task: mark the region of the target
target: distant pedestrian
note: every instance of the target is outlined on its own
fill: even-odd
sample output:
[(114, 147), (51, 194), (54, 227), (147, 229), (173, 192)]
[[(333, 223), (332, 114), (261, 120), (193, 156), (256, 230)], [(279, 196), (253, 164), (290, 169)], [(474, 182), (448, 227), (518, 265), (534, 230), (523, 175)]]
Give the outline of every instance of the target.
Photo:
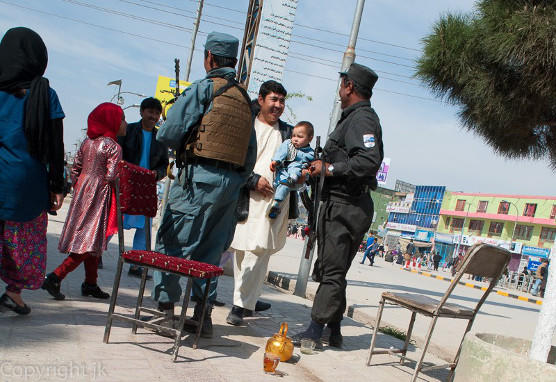
[(442, 256), (435, 251), (434, 252), (433, 257), (434, 271), (438, 271), (438, 269), (440, 262), (442, 258)]
[(374, 262), (374, 258), (378, 250), (378, 243), (375, 239), (366, 249), (363, 258), (360, 264), (364, 264), (365, 261), (368, 256), (370, 262), (370, 266), (373, 266)]
[(64, 114), (56, 93), (43, 76), (47, 66), (47, 49), (41, 37), (31, 29), (20, 27), (7, 30), (0, 43), (0, 270), (0, 278), (7, 284), (6, 291), (0, 298), (0, 311), (8, 309), (22, 315), (29, 314), (31, 310), (24, 302), (21, 296), (22, 289), (38, 289), (43, 283), (46, 265), (47, 237), (47, 211), (55, 211), (62, 207), (64, 187), (63, 173), (64, 167), (63, 122)]
[(98, 262), (108, 243), (108, 237), (117, 231), (115, 223), (116, 207), (111, 201), (115, 200), (114, 185), (118, 177), (118, 164), (122, 158), (122, 150), (115, 140), (117, 135), (125, 135), (127, 125), (123, 110), (117, 105), (110, 103), (102, 103), (89, 114), (88, 121), (87, 138), (83, 142), (74, 160), (72, 175), (74, 185), (74, 194), (60, 238), (58, 248), (60, 252), (69, 254), (62, 264), (47, 276), (42, 287), (57, 300), (62, 300), (66, 297), (60, 291), (61, 281), (83, 262), (85, 267), (85, 280), (81, 286), (81, 295), (104, 299), (109, 298), (109, 294), (101, 290), (97, 283)]

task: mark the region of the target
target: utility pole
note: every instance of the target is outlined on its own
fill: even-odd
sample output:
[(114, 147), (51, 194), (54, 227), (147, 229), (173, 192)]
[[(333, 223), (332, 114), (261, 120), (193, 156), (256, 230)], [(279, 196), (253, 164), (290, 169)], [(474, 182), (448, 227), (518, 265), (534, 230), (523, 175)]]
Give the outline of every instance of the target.
[[(197, 13), (197, 17), (195, 21), (192, 35), (191, 46), (186, 67), (185, 80), (189, 82), (189, 79), (196, 40), (200, 22), (204, 0), (200, 0), (199, 3)], [(164, 216), (164, 214), (167, 204), (171, 182), (171, 178), (167, 177), (164, 187), (162, 202), (161, 207), (161, 216)], [(176, 91), (175, 96), (176, 98), (180, 95), (179, 80), (180, 64), (179, 59), (175, 58)]]
[(197, 35), (201, 17), (204, 0), (200, 0), (199, 3), (197, 12), (197, 16), (196, 20), (194, 24), (194, 27), (192, 35), (191, 48), (188, 59), (186, 67), (185, 80), (189, 82), (189, 78), (193, 56), (196, 40)]
[[(357, 3), (348, 45), (343, 57), (341, 68), (342, 72), (347, 70), (354, 61), (355, 57), (355, 49), (364, 6), (365, 0), (358, 0)], [(313, 258), (315, 245), (314, 245), (309, 254), (308, 258), (304, 255), (301, 257), (294, 294), (301, 297), (305, 297), (309, 274)], [(341, 78), (340, 78), (337, 85), (335, 98), (328, 131), (327, 138), (335, 128), (340, 115), (340, 103), (338, 91), (339, 91)], [(307, 250), (308, 240), (305, 240), (303, 252), (305, 254)], [(315, 219), (318, 219), (318, 211), (315, 211)], [(318, 227), (318, 222), (316, 226)]]
[[(341, 72), (347, 71), (355, 59), (355, 48), (364, 6), (365, 0), (358, 0), (357, 3), (348, 46), (344, 54), (341, 67)], [(341, 110), (341, 106), (338, 91), (339, 93), (340, 85), (342, 80), (340, 77), (338, 83), (336, 90), (336, 93), (327, 136), (333, 132), (339, 119)]]

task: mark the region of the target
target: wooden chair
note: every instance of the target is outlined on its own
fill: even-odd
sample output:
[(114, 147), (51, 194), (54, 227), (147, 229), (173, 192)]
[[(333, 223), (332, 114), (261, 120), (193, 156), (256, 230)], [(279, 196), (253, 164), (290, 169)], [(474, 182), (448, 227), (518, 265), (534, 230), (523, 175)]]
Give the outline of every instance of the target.
[[(512, 254), (505, 249), (485, 244), (478, 244), (469, 249), (468, 253), (458, 265), (456, 274), (440, 301), (424, 295), (406, 293), (384, 292), (381, 299), (375, 326), (372, 332), (372, 338), (367, 361), (369, 367), (373, 354), (395, 354), (400, 356), (400, 364), (404, 363), (413, 328), (415, 318), (417, 313), (427, 316), (432, 317), (421, 354), (415, 368), (411, 381), (415, 382), (420, 371), (444, 368), (449, 366), (451, 369), (449, 381), (452, 379), (454, 370), (457, 365), (461, 348), (461, 344), (466, 333), (470, 331), (477, 313), (496, 284), (510, 260)], [(439, 317), (469, 320), (453, 363), (423, 367), (423, 361), (429, 345), (434, 328)], [(375, 350), (376, 339), (385, 303), (397, 305), (412, 311), (406, 338), (402, 349)], [(489, 287), (484, 290), (484, 294), (473, 309), (447, 302), (464, 273), (481, 276), (490, 279)]]
[[(165, 255), (151, 250), (151, 232), (150, 219), (145, 219), (146, 245), (147, 250), (135, 250), (125, 251), (123, 221), (122, 214), (147, 216), (154, 217), (157, 211), (156, 174), (153, 172), (121, 160), (119, 165), (120, 175), (120, 181), (116, 189), (116, 196), (119, 248), (119, 258), (113, 286), (104, 337), (104, 342), (108, 344), (113, 319), (125, 320), (132, 323), (132, 333), (136, 333), (137, 326), (150, 328), (160, 333), (174, 337), (173, 360), (176, 360), (184, 331), (183, 327), (186, 321), (186, 314), (194, 278), (206, 279), (206, 285), (202, 302), (204, 308), (199, 322), (188, 320), (188, 322), (197, 325), (193, 348), (197, 348), (209, 292), (211, 278), (219, 276), (224, 272), (222, 268), (209, 264)], [(171, 273), (188, 278), (180, 316), (176, 329), (172, 318), (172, 328), (161, 324), (169, 319), (163, 312), (143, 307), (142, 303), (148, 271), (150, 269)], [(143, 269), (134, 316), (130, 316), (114, 313), (122, 270), (125, 262), (143, 267)], [(145, 312), (155, 316), (150, 321), (144, 321), (140, 319), (140, 312)]]

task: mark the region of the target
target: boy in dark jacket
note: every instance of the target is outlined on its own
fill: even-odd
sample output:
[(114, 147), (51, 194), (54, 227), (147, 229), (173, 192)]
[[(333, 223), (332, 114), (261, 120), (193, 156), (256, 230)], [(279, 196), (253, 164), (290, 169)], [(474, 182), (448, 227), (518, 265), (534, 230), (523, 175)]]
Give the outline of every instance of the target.
[[(121, 146), (123, 150), (123, 159), (136, 165), (155, 171), (157, 175), (157, 180), (161, 180), (165, 176), (167, 167), (169, 162), (168, 157), (168, 148), (162, 143), (156, 140), (157, 129), (155, 127), (160, 118), (162, 110), (162, 106), (159, 100), (155, 98), (150, 97), (145, 99), (141, 102), (140, 109), (141, 120), (135, 123), (128, 124), (126, 135), (118, 138), (118, 142)], [(133, 250), (146, 250), (145, 227), (145, 217), (139, 216), (124, 215), (124, 229), (136, 228), (133, 243)], [(131, 264), (129, 271), (129, 275), (140, 277), (142, 272), (142, 268)]]

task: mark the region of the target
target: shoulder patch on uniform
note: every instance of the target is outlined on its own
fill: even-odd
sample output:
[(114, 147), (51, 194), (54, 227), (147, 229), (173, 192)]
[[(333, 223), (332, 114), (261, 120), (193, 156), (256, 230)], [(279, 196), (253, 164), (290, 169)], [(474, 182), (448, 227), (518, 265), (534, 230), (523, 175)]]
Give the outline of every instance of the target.
[(364, 134), (363, 137), (363, 143), (366, 148), (371, 148), (375, 146), (375, 138), (374, 134)]

